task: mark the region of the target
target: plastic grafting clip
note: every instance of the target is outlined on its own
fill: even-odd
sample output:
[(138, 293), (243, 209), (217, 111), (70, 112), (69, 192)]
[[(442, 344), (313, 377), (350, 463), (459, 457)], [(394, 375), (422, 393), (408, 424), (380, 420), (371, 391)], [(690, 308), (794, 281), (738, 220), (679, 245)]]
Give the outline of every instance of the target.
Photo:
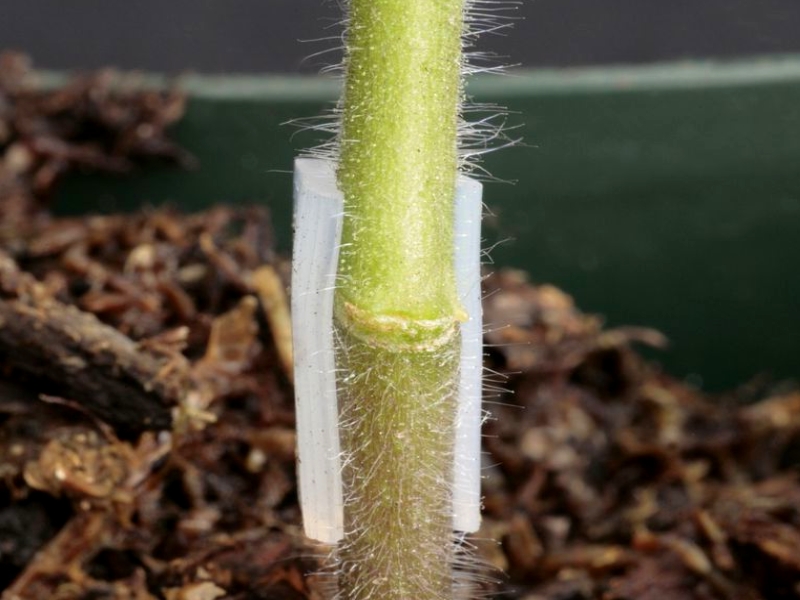
[[(343, 197), (336, 185), (335, 164), (328, 160), (300, 158), (294, 162), (294, 240), (291, 302), (292, 306), (299, 485), (300, 501), (306, 536), (333, 545), (343, 537), (343, 498), (333, 339), (333, 303), (343, 210)], [(461, 532), (475, 532), (480, 526), (480, 457), (482, 346), (482, 327), (480, 257), (480, 229), (482, 210), (482, 185), (474, 179), (458, 176), (454, 216), (454, 258), (458, 292), (469, 317), (461, 326), (461, 352), (455, 444), (453, 495), (453, 530)]]

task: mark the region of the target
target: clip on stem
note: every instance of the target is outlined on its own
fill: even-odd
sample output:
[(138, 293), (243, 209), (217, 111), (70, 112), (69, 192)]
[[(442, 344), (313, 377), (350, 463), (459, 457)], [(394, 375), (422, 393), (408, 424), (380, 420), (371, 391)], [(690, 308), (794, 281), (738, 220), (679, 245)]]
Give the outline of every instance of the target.
[[(336, 544), (343, 537), (343, 498), (333, 333), (333, 303), (343, 211), (343, 197), (336, 184), (335, 162), (319, 159), (301, 158), (294, 161), (294, 239), (291, 304), (292, 308), (299, 483), (300, 501), (306, 536), (324, 543)], [(453, 530), (463, 532), (475, 532), (480, 526), (480, 464), (482, 344), (482, 327), (480, 257), (480, 227), (482, 211), (482, 184), (461, 174), (457, 183), (454, 217), (454, 259), (458, 293), (469, 318), (461, 326), (461, 354), (453, 474)]]

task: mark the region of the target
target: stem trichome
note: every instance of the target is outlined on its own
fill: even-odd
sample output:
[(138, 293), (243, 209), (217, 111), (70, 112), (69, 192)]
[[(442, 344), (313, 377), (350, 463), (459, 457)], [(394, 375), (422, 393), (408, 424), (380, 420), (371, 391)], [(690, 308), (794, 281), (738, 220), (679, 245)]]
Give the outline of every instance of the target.
[(338, 551), (340, 596), (347, 600), (396, 600), (453, 598), (452, 469), (459, 357), (459, 324), (466, 316), (458, 300), (453, 263), (453, 207), (458, 169), (457, 136), (461, 98), (461, 39), (464, 20), (464, 0), (350, 0), (346, 40), (346, 80), (342, 106), (338, 184), (344, 195), (344, 214), (334, 309), (334, 329), (337, 340), (336, 359), (344, 496), (344, 537)]

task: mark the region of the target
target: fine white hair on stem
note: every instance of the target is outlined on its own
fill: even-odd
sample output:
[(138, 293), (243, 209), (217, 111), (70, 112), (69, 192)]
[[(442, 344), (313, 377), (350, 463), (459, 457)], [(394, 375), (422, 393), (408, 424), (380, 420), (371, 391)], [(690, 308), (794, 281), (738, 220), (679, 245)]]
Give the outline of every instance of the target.
[[(459, 481), (450, 480), (450, 489), (442, 496), (449, 498), (436, 518), (453, 518), (455, 532), (448, 547), (443, 547), (440, 552), (450, 557), (455, 568), (452, 583), (454, 599), (481, 597), (480, 588), (491, 581), (489, 569), (476, 566), (475, 548), (460, 530), (475, 531), (479, 521), (480, 493), (473, 497), (459, 489)], [(519, 143), (508, 135), (507, 111), (495, 105), (470, 102), (469, 89), (464, 89), (457, 130), (459, 171), (487, 179), (492, 179), (479, 163), (486, 153)], [(466, 0), (462, 44), (462, 74), (464, 78), (503, 72), (493, 54), (475, 48), (482, 35), (502, 35), (511, 25), (520, 2), (505, 0)], [(340, 154), (342, 105), (338, 103), (320, 117), (293, 121), (300, 131), (311, 131), (325, 138), (321, 143), (303, 153), (304, 158), (323, 159), (332, 164), (338, 163)], [(479, 445), (481, 425), (489, 418), (479, 402), (485, 393), (498, 394), (501, 389), (492, 375), (487, 376), (481, 367), (482, 351), (480, 344), (484, 331), (479, 321), (477, 329), (470, 334), (479, 340), (478, 349), (462, 350), (462, 356), (471, 355), (473, 362), (467, 366), (462, 360), (460, 372), (471, 369), (474, 376), (468, 392), (477, 398), (477, 410), (474, 405), (467, 417), (459, 407), (459, 420), (468, 420), (476, 430), (475, 440)], [(481, 474), (481, 457), (471, 441), (470, 461), (459, 463), (459, 453), (465, 452), (461, 433), (457, 432), (453, 472), (457, 478), (472, 477), (467, 487), (479, 482)], [(341, 450), (331, 453), (335, 445), (329, 441), (324, 444), (328, 464), (337, 464), (337, 469), (349, 472), (356, 485), (368, 480), (380, 480), (379, 474), (368, 471), (378, 468), (380, 460), (375, 460), (371, 469), (352, 475), (353, 455)], [(470, 282), (473, 306), (468, 312), (479, 320), (481, 300), (480, 291), (480, 260), (481, 256), (479, 231), (469, 242), (476, 244), (474, 277)], [(328, 542), (335, 542), (341, 533), (341, 517), (321, 506), (326, 498), (319, 498), (318, 509), (331, 522), (339, 520), (334, 527), (323, 524), (317, 528), (318, 538)], [(420, 488), (442, 487), (441, 469), (431, 466), (429, 473), (423, 468), (416, 475)], [(367, 538), (370, 532), (360, 531), (358, 523), (374, 522), (369, 517), (370, 506), (358, 506), (363, 520), (356, 519), (348, 527), (348, 539)], [(339, 45), (313, 53), (308, 60), (317, 60), (341, 51), (344, 46), (344, 34), (333, 34), (320, 40)], [(335, 373), (335, 367), (329, 367), (326, 377), (350, 384), (354, 379), (371, 377), (369, 372)], [(355, 431), (357, 415), (345, 411), (339, 412), (337, 426), (340, 431)], [(340, 559), (340, 548), (334, 551), (326, 571), (335, 575), (348, 568)], [(326, 75), (344, 73), (344, 65), (340, 63), (322, 68)], [(350, 507), (350, 495), (345, 491), (334, 501)], [(459, 518), (459, 511), (475, 510), (477, 516), (471, 519)], [(312, 485), (309, 478), (299, 492), (307, 498)], [(310, 421), (319, 417), (313, 409), (307, 409), (305, 420)], [(342, 281), (338, 279), (325, 286), (323, 291), (329, 292)], [(481, 207), (478, 193), (477, 217), (470, 217), (479, 223)], [(461, 178), (459, 186), (465, 180), (480, 188), (480, 184), (472, 179)], [(335, 25), (343, 31), (348, 27), (345, 20)], [(341, 0), (343, 13), (347, 14), (347, 1)], [(320, 466), (315, 473), (322, 473), (328, 466)], [(340, 340), (332, 342), (341, 351)], [(456, 246), (464, 240), (456, 237)], [(308, 369), (320, 369), (316, 363)], [(438, 396), (433, 390), (431, 401)], [(358, 589), (349, 592), (358, 596)], [(425, 585), (420, 579), (420, 590)], [(317, 388), (324, 391), (321, 383)], [(430, 598), (438, 597), (432, 592)]]
[[(463, 97), (458, 128), (458, 145), (459, 169), (483, 181), (500, 182), (480, 165), (482, 157), (490, 152), (518, 145), (522, 140), (508, 135), (518, 126), (510, 127), (507, 123), (508, 113), (503, 107), (490, 103), (478, 103), (471, 100), (467, 90)], [(462, 35), (462, 73), (464, 82), (477, 75), (503, 74), (507, 67), (501, 57), (490, 51), (475, 48), (482, 36), (504, 36), (518, 18), (514, 13), (522, 4), (522, 0), (465, 0), (464, 31)], [(301, 132), (313, 132), (319, 134), (320, 142), (303, 151), (300, 156), (337, 162), (339, 158), (342, 108), (339, 102), (316, 117), (297, 119), (290, 122)], [(333, 29), (336, 33), (308, 41), (316, 43), (334, 43), (332, 47), (325, 48), (310, 54), (306, 60), (323, 58), (329, 55), (343, 55), (348, 21), (345, 17), (326, 26), (327, 31)], [(319, 71), (325, 75), (343, 77), (346, 65), (343, 60), (326, 63)], [(327, 3), (338, 5), (343, 15), (348, 15), (348, 0), (327, 0)]]

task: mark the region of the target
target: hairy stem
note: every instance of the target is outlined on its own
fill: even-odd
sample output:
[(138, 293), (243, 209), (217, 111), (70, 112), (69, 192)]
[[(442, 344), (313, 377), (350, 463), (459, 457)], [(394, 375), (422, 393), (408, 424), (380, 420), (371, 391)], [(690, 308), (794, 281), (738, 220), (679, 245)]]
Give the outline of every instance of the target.
[(457, 297), (453, 261), (453, 208), (457, 170), (457, 128), (462, 91), (460, 71), (464, 0), (349, 0), (345, 88), (338, 177), (345, 204), (334, 318), (337, 337), (337, 375), (343, 467), (345, 537), (340, 548), (340, 596), (347, 600), (430, 600), (452, 598), (452, 471), (460, 323), (464, 316)]
[(347, 37), (346, 74), (338, 181), (346, 199), (339, 269), (343, 296), (361, 311), (422, 321), (453, 317), (457, 304), (452, 258), (453, 205), (457, 171), (457, 127), (461, 90), (460, 73), (463, 0), (350, 0), (349, 30)]
[(451, 599), (452, 577), (452, 513), (450, 497), (452, 484), (454, 397), (458, 359), (457, 348), (445, 346), (431, 352), (407, 351), (371, 347), (340, 329), (340, 363), (351, 375), (342, 382), (340, 402), (341, 441), (345, 456), (342, 477), (345, 491), (344, 516), (345, 537), (340, 548), (340, 596), (348, 600), (384, 599), (388, 600), (433, 599)]

